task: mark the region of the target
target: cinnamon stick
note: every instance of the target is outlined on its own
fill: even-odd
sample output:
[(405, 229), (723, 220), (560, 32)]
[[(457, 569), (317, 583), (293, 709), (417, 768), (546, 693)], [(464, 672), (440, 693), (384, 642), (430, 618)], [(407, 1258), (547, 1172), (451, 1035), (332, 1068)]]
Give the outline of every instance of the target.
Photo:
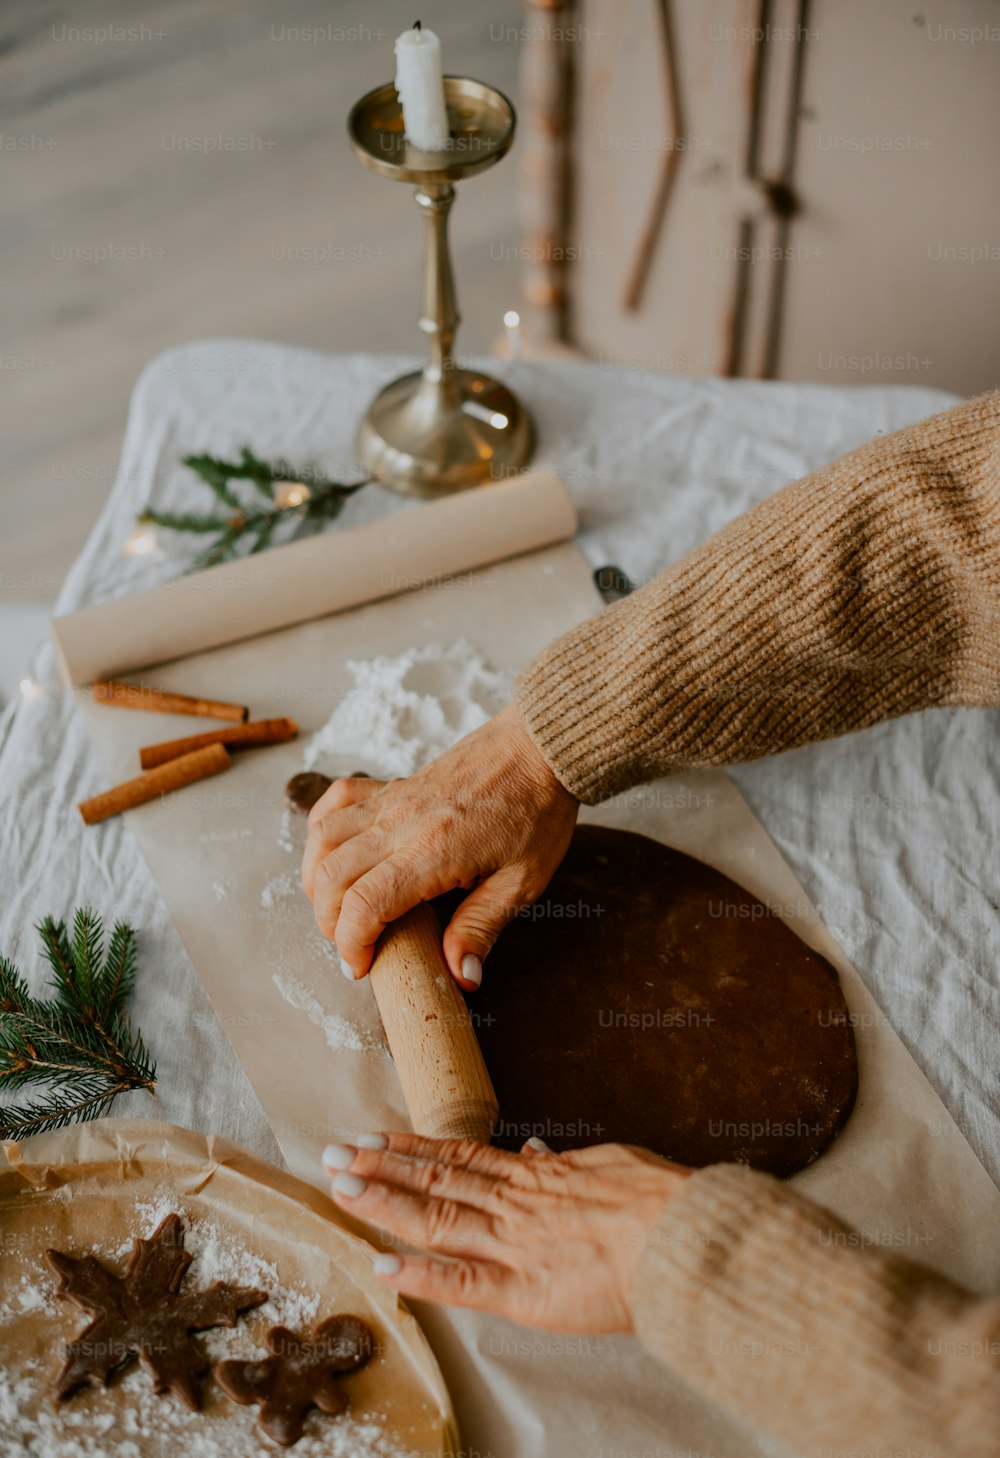
[(151, 745), (140, 749), (140, 762), (143, 769), (148, 770), (214, 743), (222, 744), (230, 751), (265, 746), (288, 741), (296, 737), (298, 731), (296, 722), (290, 718), (275, 718), (256, 721)]
[(159, 690), (143, 685), (110, 680), (104, 681), (97, 680), (91, 686), (94, 700), (116, 706), (148, 711), (183, 714), (245, 723), (249, 716), (249, 707)]
[(153, 799), (229, 768), (231, 760), (226, 748), (216, 743), (163, 764), (79, 804), (78, 808), (85, 823), (94, 824)]

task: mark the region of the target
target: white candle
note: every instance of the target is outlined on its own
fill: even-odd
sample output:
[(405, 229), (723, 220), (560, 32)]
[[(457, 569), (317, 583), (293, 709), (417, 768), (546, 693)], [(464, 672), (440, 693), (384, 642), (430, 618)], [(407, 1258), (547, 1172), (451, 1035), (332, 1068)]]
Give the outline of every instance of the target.
[(445, 105), (440, 42), (435, 33), (418, 25), (400, 34), (395, 43), (396, 69), (395, 85), (402, 105), (405, 136), (412, 145), (424, 151), (438, 151), (448, 148), (449, 134)]

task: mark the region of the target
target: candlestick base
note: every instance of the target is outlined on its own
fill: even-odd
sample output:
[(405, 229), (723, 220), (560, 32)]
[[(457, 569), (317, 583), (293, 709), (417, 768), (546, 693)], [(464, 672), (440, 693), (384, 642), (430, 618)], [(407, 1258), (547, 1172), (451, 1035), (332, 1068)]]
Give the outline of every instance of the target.
[(359, 462), (383, 484), (403, 493), (429, 499), (501, 479), (520, 470), (530, 458), (534, 444), (530, 417), (512, 392), (494, 377), (472, 369), (449, 370), (446, 389), (417, 372), (395, 379), (379, 393), (366, 414), (358, 436)]

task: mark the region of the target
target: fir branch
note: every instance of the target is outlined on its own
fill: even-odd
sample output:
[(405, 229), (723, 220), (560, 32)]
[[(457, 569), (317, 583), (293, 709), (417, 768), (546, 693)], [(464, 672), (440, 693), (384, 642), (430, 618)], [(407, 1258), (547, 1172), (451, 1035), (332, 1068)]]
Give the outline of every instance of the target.
[(135, 930), (128, 924), (119, 920), (114, 926), (106, 960), (101, 972), (97, 988), (97, 1001), (105, 1018), (121, 1013), (124, 1002), (133, 989), (135, 977), (137, 953), (137, 940)]
[(148, 508), (137, 516), (138, 523), (161, 526), (178, 532), (206, 533), (226, 528), (230, 519), (218, 515), (193, 513), (181, 514), (161, 512)]
[(222, 503), (238, 511), (241, 506), (239, 498), (228, 486), (229, 479), (239, 473), (224, 461), (207, 454), (186, 456), (183, 463), (201, 477)]
[(36, 1005), (26, 982), (21, 976), (16, 966), (4, 957), (0, 955), (0, 1040), (3, 1034), (3, 1014), (31, 1014), (35, 1009)]
[(100, 1117), (120, 1092), (142, 1087), (152, 1094), (156, 1080), (155, 1063), (121, 1009), (135, 981), (136, 935), (128, 923), (116, 922), (105, 954), (101, 919), (91, 908), (81, 908), (75, 913), (72, 943), (62, 922), (47, 916), (38, 929), (50, 967), (55, 995), (49, 1000), (33, 998), (23, 977), (10, 961), (0, 956), (0, 1090), (11, 1091), (28, 1084), (44, 1085), (46, 1091), (30, 1105), (0, 1104), (0, 1137), (20, 1138), (77, 1120)]
[(196, 556), (189, 570), (194, 571), (219, 564), (230, 557), (234, 546), (244, 528), (244, 521), (241, 517), (238, 525), (231, 525), (221, 534), (217, 541), (206, 548)]
[(238, 477), (250, 480), (260, 493), (270, 501), (274, 498), (274, 485), (276, 481), (296, 478), (278, 474), (275, 468), (256, 458), (250, 449), (244, 445), (241, 450), (241, 471), (232, 473)]
[[(337, 518), (346, 500), (372, 478), (355, 483), (341, 483), (326, 478), (310, 468), (296, 470), (286, 460), (268, 463), (243, 446), (237, 461), (229, 461), (206, 453), (184, 457), (184, 464), (194, 471), (228, 510), (227, 514), (194, 512), (173, 513), (148, 507), (138, 515), (138, 522), (175, 531), (216, 536), (196, 555), (189, 570), (194, 571), (235, 558), (241, 543), (247, 542), (247, 555), (258, 553), (269, 546), (277, 529), (287, 523), (313, 533)], [(279, 506), (275, 489), (282, 482), (299, 482), (307, 487), (304, 501)], [(244, 504), (230, 483), (247, 480), (267, 505)]]
[(108, 1110), (116, 1097), (135, 1086), (127, 1082), (109, 1087), (105, 1082), (96, 1082), (88, 1087), (80, 1086), (74, 1098), (70, 1101), (60, 1094), (49, 1095), (28, 1105), (7, 1105), (0, 1114), (0, 1131), (4, 1138), (24, 1139), (36, 1134), (63, 1127), (73, 1122), (91, 1120), (102, 1117)]
[(37, 928), (42, 938), (45, 956), (53, 971), (57, 985), (71, 987), (75, 977), (73, 958), (64, 922), (56, 922), (50, 917), (46, 917)]
[(256, 530), (256, 539), (250, 549), (249, 554), (253, 555), (265, 549), (269, 543), (277, 522), (276, 513), (271, 513)]
[(75, 912), (72, 951), (72, 957), (75, 970), (74, 989), (76, 1003), (84, 1015), (89, 1015), (89, 1010), (93, 1008), (95, 985), (98, 979), (103, 955), (103, 927), (100, 918), (89, 908), (80, 908)]

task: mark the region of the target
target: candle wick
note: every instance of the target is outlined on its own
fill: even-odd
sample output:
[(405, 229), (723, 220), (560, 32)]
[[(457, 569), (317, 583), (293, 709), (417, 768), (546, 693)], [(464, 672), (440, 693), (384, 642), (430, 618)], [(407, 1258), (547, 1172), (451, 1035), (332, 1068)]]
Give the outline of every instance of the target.
[(418, 31), (422, 30), (422, 23), (419, 18), (414, 24), (412, 28), (418, 30)]

